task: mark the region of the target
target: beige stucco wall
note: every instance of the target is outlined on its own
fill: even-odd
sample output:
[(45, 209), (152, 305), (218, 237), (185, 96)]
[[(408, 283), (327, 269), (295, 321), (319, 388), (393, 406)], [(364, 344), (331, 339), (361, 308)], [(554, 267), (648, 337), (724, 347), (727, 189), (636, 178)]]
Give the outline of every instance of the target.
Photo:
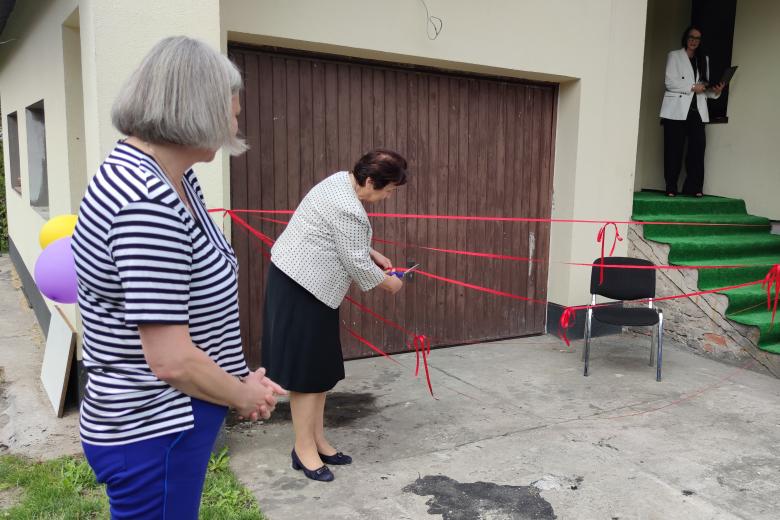
[[(134, 0), (130, 2), (98, 0), (81, 0), (82, 68), (83, 66), (87, 157), (88, 168), (95, 169), (120, 136), (111, 124), (110, 115), (111, 106), (121, 85), (153, 45), (164, 37), (182, 34), (198, 38), (218, 48), (220, 44), (219, 4), (217, 0), (160, 1), (154, 0)], [(220, 207), (227, 194), (222, 157), (220, 153), (212, 164), (196, 166), (198, 173), (209, 203)]]
[[(214, 0), (193, 0), (185, 2), (158, 2), (154, 0), (136, 0), (129, 2), (98, 0), (29, 0), (17, 3), (2, 38), (13, 41), (0, 46), (0, 97), (4, 121), (7, 114), (14, 111), (18, 113), (20, 166), (23, 190), (21, 196), (11, 188), (9, 153), (5, 155), (9, 234), (31, 274), (39, 253), (38, 232), (47, 219), (30, 207), (27, 183), (27, 155), (25, 107), (42, 99), (45, 105), (50, 216), (76, 212), (84, 187), (102, 159), (120, 136), (111, 126), (110, 109), (118, 89), (153, 44), (167, 35), (188, 34), (208, 42), (216, 47), (220, 46), (219, 3)], [(224, 173), (221, 153), (212, 164), (198, 166), (200, 177), (210, 203), (219, 207), (228, 195), (225, 185), (229, 177)], [(74, 304), (62, 307), (75, 324), (76, 312)], [(65, 81), (80, 77), (82, 82)]]
[[(427, 1), (431, 14), (443, 19), (443, 31), (433, 42), (426, 35), (424, 9), (419, 1), (335, 0), (324, 2), (313, 0), (222, 0), (223, 47), (228, 40), (325, 52), (390, 61), (431, 65), (443, 68), (561, 82), (556, 139), (553, 218), (571, 218), (625, 220), (630, 214), (634, 175), (646, 7), (646, 0), (605, 0), (573, 1), (494, 0), (486, 3), (469, 0)], [(552, 230), (550, 258), (555, 261), (590, 261), (598, 255), (595, 238), (598, 226), (555, 224)], [(562, 304), (582, 303), (587, 300), (587, 272), (553, 262), (549, 278), (549, 300)], [(616, 254), (626, 251), (622, 243)]]
[(665, 89), (664, 82), (666, 60), (668, 52), (680, 47), (680, 36), (691, 20), (691, 5), (689, 1), (669, 0), (648, 0), (646, 34), (642, 85), (641, 90), (641, 108), (636, 163), (635, 191), (646, 189), (665, 189), (663, 170), (663, 128), (659, 123), (659, 112)]
[[(732, 62), (740, 67), (730, 87), (727, 124), (714, 124), (707, 127), (707, 148), (705, 160), (705, 193), (745, 199), (749, 212), (780, 221), (780, 148), (777, 143), (780, 139), (780, 106), (774, 100), (780, 79), (780, 34), (777, 29), (780, 18), (780, 2), (773, 0), (740, 0), (737, 4)], [(666, 52), (679, 46), (680, 33), (690, 22), (690, 4), (674, 0), (649, 0), (645, 60), (635, 189), (663, 189), (663, 134), (658, 117), (663, 91), (663, 78)]]
[(780, 84), (780, 3), (775, 0), (738, 0), (737, 7), (732, 62), (740, 67), (732, 82), (728, 105), (729, 124), (708, 127), (705, 188), (709, 193), (746, 199), (748, 212), (780, 221), (780, 114), (780, 106), (776, 99)]
[[(16, 25), (10, 25), (3, 34), (3, 40), (13, 40), (0, 46), (0, 97), (4, 127), (7, 114), (15, 111), (18, 117), (19, 133), (19, 153), (22, 188), (21, 196), (10, 187), (10, 160), (6, 133), (4, 133), (6, 188), (9, 234), (31, 274), (36, 260), (41, 251), (38, 241), (38, 232), (47, 219), (29, 205), (27, 142), (26, 107), (40, 100), (44, 100), (46, 131), (46, 146), (49, 189), (49, 216), (72, 213), (68, 172), (68, 137), (66, 131), (66, 100), (64, 84), (63, 45), (62, 24), (78, 5), (78, 0), (17, 2), (12, 20)], [(75, 322), (75, 305), (62, 306), (71, 320)]]

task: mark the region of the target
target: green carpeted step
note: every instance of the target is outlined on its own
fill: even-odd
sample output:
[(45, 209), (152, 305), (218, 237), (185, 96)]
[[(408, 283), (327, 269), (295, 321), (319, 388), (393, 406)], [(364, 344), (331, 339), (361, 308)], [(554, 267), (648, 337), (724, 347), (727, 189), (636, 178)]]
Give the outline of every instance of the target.
[[(692, 222), (740, 224), (735, 226), (643, 225), (643, 234), (646, 239), (668, 244), (670, 248), (668, 260), (670, 265), (743, 265), (747, 267), (698, 270), (698, 285), (701, 290), (708, 290), (761, 280), (766, 276), (772, 266), (780, 263), (780, 236), (770, 234), (770, 220), (747, 214), (743, 200), (709, 196), (700, 198), (680, 197), (670, 198), (661, 193), (642, 192), (635, 194), (632, 220), (654, 222)], [(758, 327), (760, 332), (759, 349), (780, 355), (780, 313), (773, 327), (771, 323), (771, 312), (766, 309), (766, 290), (758, 284), (724, 292), (729, 299), (726, 317), (738, 323)]]
[(761, 349), (769, 352), (775, 354), (780, 354), (780, 342), (776, 343), (769, 343), (763, 344), (759, 343), (759, 345)]
[[(764, 279), (773, 264), (760, 262), (755, 265), (750, 267), (727, 269), (703, 269), (699, 270), (698, 285), (701, 290), (708, 290), (742, 284)], [(743, 265), (754, 259), (734, 258), (735, 265)], [(692, 262), (687, 265), (707, 265), (707, 263), (694, 263)], [(774, 259), (776, 263), (778, 259)]]
[(765, 234), (770, 230), (771, 224), (770, 219), (744, 214), (704, 214), (690, 215), (668, 214), (644, 215), (634, 213), (631, 220), (649, 222), (691, 222), (711, 224), (729, 224), (725, 226), (694, 226), (667, 224), (650, 225), (644, 226), (644, 235), (646, 239), (661, 241), (666, 238), (677, 237), (708, 236), (723, 236), (741, 234)]
[(750, 257), (775, 258), (768, 263), (780, 263), (780, 235), (763, 234), (765, 235), (748, 234), (744, 235), (716, 236), (712, 237), (672, 237), (662, 241), (670, 245), (669, 262), (674, 263), (689, 262), (702, 265), (714, 259), (720, 259), (719, 265), (734, 264), (734, 259)]
[(766, 290), (759, 285), (752, 286), (735, 289), (722, 293), (728, 296), (729, 304), (726, 312), (729, 317), (734, 316), (755, 310), (764, 311), (767, 309)]
[(780, 316), (776, 316), (774, 327), (771, 322), (771, 313), (765, 305), (766, 301), (764, 297), (764, 306), (755, 308), (755, 309), (741, 313), (727, 314), (727, 318), (739, 323), (746, 325), (755, 326), (759, 328), (761, 332), (761, 336), (759, 346), (780, 343)]
[(743, 200), (722, 197), (706, 196), (700, 198), (683, 196), (669, 197), (662, 193), (654, 192), (636, 192), (634, 198), (633, 211), (635, 215), (675, 214), (697, 215), (710, 213), (723, 214), (746, 214), (746, 207)]

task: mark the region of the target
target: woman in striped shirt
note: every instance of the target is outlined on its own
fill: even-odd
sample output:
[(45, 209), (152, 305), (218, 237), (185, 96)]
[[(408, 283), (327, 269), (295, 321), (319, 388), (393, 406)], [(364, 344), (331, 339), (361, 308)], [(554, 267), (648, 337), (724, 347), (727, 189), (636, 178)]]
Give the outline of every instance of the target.
[(118, 143), (91, 180), (81, 206), (72, 244), (79, 281), (79, 305), (83, 322), (83, 359), (88, 377), (79, 423), (84, 452), (99, 481), (107, 483), (112, 519), (167, 518), (196, 519), (209, 455), (229, 405), (249, 419), (268, 418), (282, 389), (264, 376), (264, 370), (249, 372), (242, 352), (237, 299), (237, 262), (231, 246), (208, 215), (201, 188), (191, 167), (196, 163), (211, 161), (221, 146), (237, 154), (246, 148), (236, 136), (240, 74), (228, 59), (203, 43), (183, 36), (164, 39), (153, 48), (121, 90), (112, 110), (113, 125), (128, 138)]

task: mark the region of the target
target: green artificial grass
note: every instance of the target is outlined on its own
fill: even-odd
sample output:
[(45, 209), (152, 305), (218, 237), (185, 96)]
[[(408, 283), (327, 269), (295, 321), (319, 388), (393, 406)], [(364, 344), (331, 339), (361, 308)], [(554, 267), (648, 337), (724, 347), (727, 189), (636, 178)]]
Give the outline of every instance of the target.
[[(744, 200), (710, 196), (700, 198), (679, 196), (673, 198), (657, 192), (636, 192), (634, 198), (632, 220), (647, 222), (684, 222), (730, 224), (729, 226), (696, 226), (656, 224), (643, 226), (643, 234), (646, 239), (670, 245), (668, 261), (670, 265), (744, 265), (748, 267), (721, 269), (700, 269), (698, 283), (700, 290), (710, 290), (763, 279), (774, 264), (780, 263), (780, 235), (770, 234), (771, 224), (769, 219), (747, 214)], [(725, 317), (739, 323), (758, 327), (760, 331), (759, 349), (780, 355), (780, 316), (773, 328), (771, 324), (771, 314), (766, 307), (766, 291), (759, 285), (722, 292), (730, 299)]]

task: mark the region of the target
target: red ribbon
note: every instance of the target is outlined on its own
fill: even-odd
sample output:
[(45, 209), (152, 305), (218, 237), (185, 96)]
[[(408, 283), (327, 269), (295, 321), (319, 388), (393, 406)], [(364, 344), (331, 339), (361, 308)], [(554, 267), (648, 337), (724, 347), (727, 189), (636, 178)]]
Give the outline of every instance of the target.
[[(451, 215), (418, 214), (382, 213), (367, 213), (371, 217), (413, 219), (442, 220), (469, 221), (502, 222), (561, 223), (624, 224), (647, 225), (679, 225), (705, 227), (767, 227), (767, 224), (746, 224), (668, 221), (613, 221), (582, 219), (531, 218), (525, 217), (494, 217)], [(261, 214), (292, 215), (294, 210), (263, 210), (233, 209), (229, 211), (238, 213)], [(214, 208), (207, 211), (212, 212), (227, 211), (223, 208)]]
[[(374, 238), (375, 242), (407, 248), (415, 248), (451, 254), (524, 262), (544, 262), (544, 259), (539, 259), (524, 257), (520, 257), (508, 255), (431, 247)], [(577, 262), (562, 262), (550, 260), (551, 263), (559, 263), (567, 265), (606, 268), (635, 269), (674, 270), (692, 270), (737, 268), (752, 267), (751, 265), (742, 264), (726, 265), (686, 265), (682, 266), (662, 265), (658, 266), (603, 264), (603, 262), (596, 264)], [(239, 212), (254, 213), (254, 210), (229, 210), (218, 208), (209, 210), (209, 212), (215, 212), (222, 211), (225, 216)], [(266, 217), (258, 216), (260, 220), (285, 225), (289, 222)], [(615, 225), (614, 221), (602, 227), (597, 238), (604, 237), (602, 233), (608, 225)], [(624, 240), (617, 231), (616, 225), (616, 240)], [(615, 244), (614, 242), (609, 256), (614, 252)], [(265, 210), (256, 210), (260, 213), (265, 213)], [(581, 221), (585, 222), (595, 222), (593, 221)], [(279, 211), (285, 214), (286, 211)]]
[(239, 217), (231, 210), (223, 210), (230, 215), (232, 220), (259, 239), (266, 245), (271, 248), (274, 244), (274, 240), (248, 224), (246, 221)]
[(388, 325), (399, 330), (413, 339), (406, 345), (414, 349), (416, 354), (416, 361), (415, 378), (419, 375), (420, 358), (422, 354), (424, 370), (426, 376), (426, 380), (430, 394), (434, 397), (429, 371), (428, 362), (428, 358), (431, 348), (431, 341), (429, 337), (424, 335), (415, 334), (398, 324), (382, 316), (366, 306), (348, 296), (344, 298), (362, 311), (367, 313)]
[(517, 300), (546, 304), (546, 300), (540, 300), (501, 291), (491, 289), (457, 280), (436, 275), (422, 270), (417, 270), (415, 273), (423, 276), (468, 288), (478, 291)]
[(355, 332), (347, 327), (348, 332), (359, 341), (364, 344), (377, 353), (398, 364), (398, 361), (389, 356), (389, 355)]
[(397, 242), (376, 238), (374, 238), (373, 241), (385, 244), (398, 246), (405, 248), (413, 248), (445, 253), (486, 258), (494, 259), (529, 262), (542, 262), (542, 259), (536, 259), (525, 257), (521, 257), (499, 254), (478, 252), (462, 250), (456, 250), (417, 245)]
[[(777, 287), (780, 282), (780, 270), (776, 264), (765, 279), (714, 289), (683, 294), (653, 298), (653, 302), (657, 302), (725, 292), (732, 290), (761, 284), (761, 285), (774, 283), (776, 287), (775, 294), (775, 310), (777, 306), (778, 292)], [(560, 318), (559, 323), (562, 338), (568, 346), (570, 343), (565, 334), (565, 329), (569, 328), (574, 325), (575, 320), (574, 318), (576, 310), (591, 309), (624, 303), (622, 302), (608, 302), (599, 304), (574, 306), (565, 308)], [(648, 299), (632, 300), (633, 303), (649, 303)]]
[[(762, 282), (762, 287), (766, 289), (767, 295), (767, 307), (772, 313), (771, 323), (770, 328), (773, 327), (778, 306), (778, 301), (780, 298), (780, 264), (775, 264), (770, 270)], [(772, 301), (772, 291), (774, 288), (774, 301)]]
[(431, 383), (427, 358), (431, 350), (431, 341), (426, 335), (415, 335), (412, 342), (416, 353), (416, 362), (415, 377), (419, 377), (420, 357), (422, 356), (427, 385), (431, 396), (434, 396)]
[(620, 235), (616, 222), (606, 222), (600, 229), (597, 235), (597, 242), (601, 244), (600, 274), (600, 279), (599, 284), (603, 283), (604, 273), (604, 264), (606, 235), (606, 231), (609, 226), (613, 226), (615, 230), (615, 235), (609, 255), (610, 257), (614, 252), (617, 241), (622, 241), (623, 239)]
[[(735, 289), (760, 284), (767, 290), (767, 308), (773, 312), (771, 322), (773, 327), (780, 298), (780, 264), (774, 264), (764, 279), (726, 287), (684, 294), (655, 298), (655, 302), (729, 291)], [(412, 342), (417, 355), (417, 366), (415, 375), (419, 375), (419, 359), (422, 355), (429, 390), (433, 396), (426, 356), (430, 353), (430, 340), (427, 336), (413, 334), (394, 322), (386, 319), (350, 298), (346, 298), (362, 310), (414, 337)], [(434, 279), (499, 296), (537, 303), (547, 303), (544, 301), (495, 290), (421, 271), (417, 271), (421, 275)], [(251, 226), (235, 214), (236, 212), (290, 214), (288, 210), (227, 210), (222, 208), (209, 210), (211, 212), (222, 211), (231, 216), (242, 228), (251, 233), (269, 247), (273, 245), (273, 240)], [(600, 267), (600, 283), (603, 283), (604, 257), (607, 227), (614, 226), (615, 234), (609, 255), (614, 253), (617, 241), (622, 241), (616, 222), (605, 222), (597, 234), (597, 242), (601, 244), (601, 260), (599, 264), (584, 264), (570, 263), (574, 265), (591, 265)], [(568, 347), (570, 343), (566, 335), (566, 330), (575, 324), (576, 310), (593, 308), (613, 304), (613, 303), (592, 305), (566, 307), (559, 321), (561, 337)], [(437, 218), (463, 220), (536, 221), (563, 221), (552, 219), (519, 219), (509, 218), (455, 217), (428, 215), (371, 214), (373, 216), (391, 216), (404, 218)], [(745, 267), (740, 265), (718, 266), (620, 266), (614, 265), (607, 267), (642, 268), (662, 269), (667, 268), (728, 268)], [(477, 256), (500, 257), (506, 259), (520, 259), (516, 257), (433, 248), (424, 248), (436, 251), (459, 253), (469, 253)], [(396, 362), (380, 349), (352, 331), (347, 329), (354, 337), (380, 354)], [(669, 222), (665, 224), (707, 225), (712, 226), (737, 224), (717, 224)], [(604, 222), (602, 221), (567, 221), (571, 222)], [(648, 300), (636, 300), (641, 303)], [(749, 228), (755, 225), (744, 225)], [(771, 294), (774, 289), (774, 300)], [(284, 221), (274, 221), (280, 223)]]
[(560, 326), (560, 336), (567, 346), (570, 346), (570, 342), (566, 335), (566, 329), (572, 327), (576, 319), (576, 308), (572, 307), (568, 307), (564, 309), (564, 310), (560, 318), (559, 324)]
[[(269, 252), (264, 249), (261, 245), (256, 242), (252, 242), (252, 243), (256, 250), (260, 252), (266, 259), (270, 260), (271, 256)], [(243, 226), (239, 226), (238, 229), (241, 229), (245, 233), (250, 236), (252, 236), (248, 230)], [(225, 211), (225, 216), (227, 216), (229, 212)], [(270, 249), (271, 246), (266, 246)], [(265, 243), (262, 244), (265, 245)]]

